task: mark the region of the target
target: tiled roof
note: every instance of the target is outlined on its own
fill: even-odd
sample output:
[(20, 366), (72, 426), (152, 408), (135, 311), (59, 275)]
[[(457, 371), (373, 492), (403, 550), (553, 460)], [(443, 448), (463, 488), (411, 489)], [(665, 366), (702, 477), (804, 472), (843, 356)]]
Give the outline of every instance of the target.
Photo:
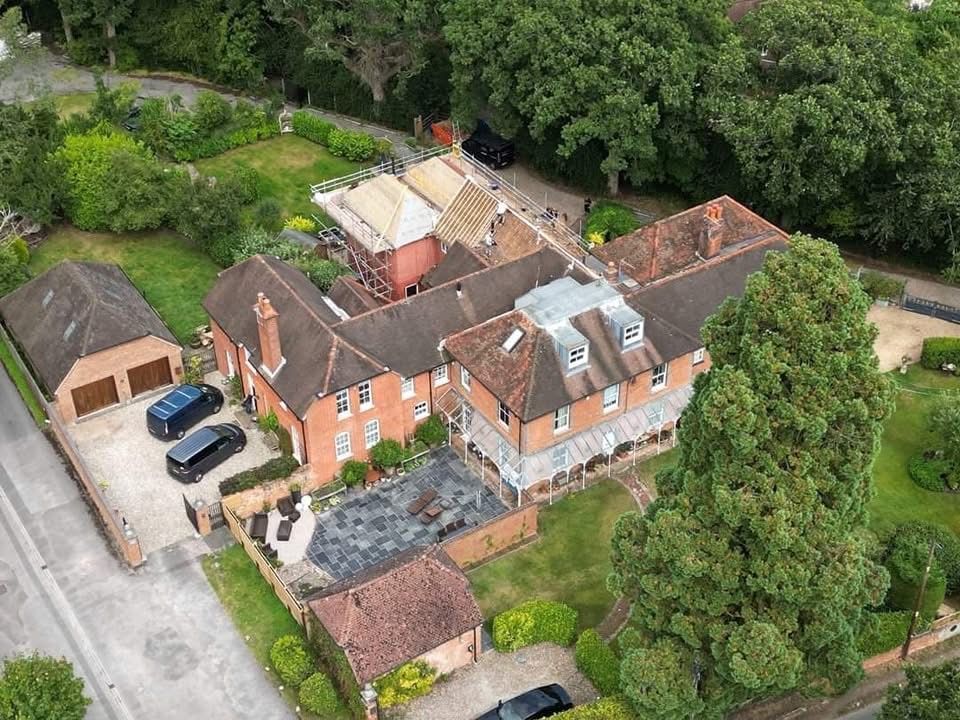
[(382, 305), (361, 283), (352, 277), (340, 276), (333, 284), (326, 295), (351, 316), (358, 315), (373, 309), (378, 309)]
[(64, 261), (53, 267), (0, 300), (0, 312), (6, 324), (50, 392), (54, 393), (79, 358), (146, 336), (154, 336), (178, 346), (176, 339), (146, 300), (118, 266), (112, 264)]
[(452, 243), (438, 265), (426, 273), (420, 283), (428, 288), (435, 287), (486, 268), (486, 264), (462, 243)]
[(465, 575), (438, 545), (413, 548), (348, 579), (328, 587), (308, 601), (308, 605), (344, 653), (360, 684), (369, 682), (398, 666), (480, 625), (483, 619)]
[(532, 225), (508, 210), (504, 214), (502, 223), (498, 221), (495, 225), (492, 237), (494, 244), (488, 245), (482, 240), (476, 244), (475, 251), (489, 263), (496, 264), (512, 260), (535, 251), (543, 245), (538, 236), (538, 231)]
[[(783, 231), (728, 196), (723, 196), (716, 199), (653, 223), (596, 248), (592, 253), (604, 263), (613, 262), (627, 275), (643, 285), (699, 265), (708, 265), (722, 262), (726, 254), (753, 243), (787, 238)], [(708, 214), (712, 208), (719, 211), (720, 218), (715, 227), (720, 252), (716, 256), (705, 260), (699, 253), (701, 237), (710, 221)]]
[(262, 362), (256, 318), (253, 309), (259, 292), (263, 292), (277, 311), (282, 355), (285, 362), (270, 382), (277, 393), (301, 419), (317, 395), (330, 393), (382, 373), (383, 367), (362, 351), (340, 337), (330, 329), (341, 320), (326, 303), (321, 292), (297, 269), (273, 257), (259, 255), (222, 272), (203, 304), (205, 309), (235, 343), (242, 343), (251, 356), (251, 364), (258, 367)]

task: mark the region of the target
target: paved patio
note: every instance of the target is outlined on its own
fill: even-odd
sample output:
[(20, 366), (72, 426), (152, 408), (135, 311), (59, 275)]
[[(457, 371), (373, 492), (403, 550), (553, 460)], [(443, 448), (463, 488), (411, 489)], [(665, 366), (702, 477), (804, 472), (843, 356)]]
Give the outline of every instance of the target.
[[(343, 579), (380, 562), (412, 546), (436, 543), (438, 530), (447, 524), (462, 518), (467, 522), (464, 531), (503, 514), (508, 508), (505, 503), (458, 459), (450, 448), (446, 447), (433, 453), (426, 465), (393, 480), (350, 496), (342, 503), (318, 515), (316, 528), (306, 552), (308, 559), (336, 580)], [(407, 506), (431, 487), (439, 493), (433, 504), (446, 506), (438, 518), (425, 525), (420, 518), (407, 512)]]

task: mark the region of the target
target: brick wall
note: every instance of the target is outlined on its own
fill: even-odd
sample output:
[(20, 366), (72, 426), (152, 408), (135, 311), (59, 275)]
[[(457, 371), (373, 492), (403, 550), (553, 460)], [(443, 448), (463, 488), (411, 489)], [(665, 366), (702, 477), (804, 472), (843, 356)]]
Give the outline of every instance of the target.
[(520, 448), (522, 424), (516, 414), (510, 413), (509, 427), (505, 427), (499, 420), (498, 407), (498, 398), (490, 391), (475, 377), (471, 377), (469, 391), (461, 384), (461, 365), (457, 362), (450, 362), (450, 381), (467, 400), (476, 412), (480, 413), (500, 434), (509, 439), (514, 448)]
[(438, 670), (439, 675), (447, 674), (474, 661), (479, 655), (482, 647), (481, 636), (481, 625), (464, 633), (417, 657), (414, 661), (422, 660)]
[(114, 378), (119, 402), (124, 403), (132, 398), (127, 374), (128, 370), (163, 357), (167, 358), (170, 366), (172, 382), (178, 383), (183, 375), (181, 348), (166, 341), (152, 336), (147, 336), (80, 358), (61, 383), (55, 394), (57, 405), (63, 420), (70, 423), (77, 417), (72, 398), (71, 390), (110, 376)]
[(442, 543), (443, 550), (462, 568), (472, 567), (536, 536), (538, 531), (538, 517), (539, 505), (534, 502), (510, 511), (469, 531)]
[(403, 246), (393, 252), (390, 261), (389, 275), (393, 288), (392, 300), (401, 300), (405, 298), (405, 288), (410, 285), (416, 285), (424, 274), (439, 263), (443, 256), (440, 250), (439, 240), (432, 236), (428, 236), (417, 241)]
[(320, 481), (311, 474), (309, 467), (304, 466), (298, 469), (289, 477), (263, 483), (257, 486), (230, 495), (223, 499), (223, 505), (230, 508), (239, 518), (244, 519), (249, 518), (252, 514), (262, 511), (265, 504), (271, 508), (275, 507), (279, 499), (290, 494), (290, 484), (299, 483), (303, 494), (312, 493), (326, 483)]

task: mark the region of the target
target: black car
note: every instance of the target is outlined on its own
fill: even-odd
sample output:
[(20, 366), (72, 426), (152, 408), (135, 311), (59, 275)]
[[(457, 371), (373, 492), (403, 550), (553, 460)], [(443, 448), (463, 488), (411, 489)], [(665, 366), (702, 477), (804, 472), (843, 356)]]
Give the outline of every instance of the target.
[(542, 718), (547, 718), (574, 707), (568, 694), (563, 687), (557, 684), (550, 684), (530, 690), (507, 701), (500, 701), (497, 707), (480, 716), (475, 720), (536, 720)]
[(223, 393), (209, 384), (182, 384), (150, 406), (146, 412), (147, 427), (150, 434), (162, 440), (178, 439), (183, 437), (187, 429), (203, 419), (219, 412), (223, 404)]
[(242, 451), (246, 443), (245, 432), (236, 424), (218, 424), (202, 427), (180, 442), (167, 452), (166, 459), (168, 473), (180, 482), (199, 482), (205, 473), (218, 465), (231, 455)]
[(515, 147), (513, 141), (504, 138), (492, 131), (486, 123), (482, 120), (478, 122), (476, 130), (461, 145), (463, 151), (495, 170), (507, 167), (515, 161)]

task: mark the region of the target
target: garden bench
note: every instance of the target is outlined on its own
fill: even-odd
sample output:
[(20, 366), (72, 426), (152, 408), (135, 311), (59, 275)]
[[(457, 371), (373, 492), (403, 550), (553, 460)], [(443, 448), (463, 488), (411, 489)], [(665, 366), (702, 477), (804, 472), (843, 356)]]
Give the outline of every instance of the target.
[(291, 497), (281, 497), (277, 503), (277, 509), (284, 518), (285, 518), (295, 512), (295, 507)]
[(249, 535), (251, 539), (265, 541), (268, 524), (268, 515), (265, 513), (255, 513), (252, 519)]

